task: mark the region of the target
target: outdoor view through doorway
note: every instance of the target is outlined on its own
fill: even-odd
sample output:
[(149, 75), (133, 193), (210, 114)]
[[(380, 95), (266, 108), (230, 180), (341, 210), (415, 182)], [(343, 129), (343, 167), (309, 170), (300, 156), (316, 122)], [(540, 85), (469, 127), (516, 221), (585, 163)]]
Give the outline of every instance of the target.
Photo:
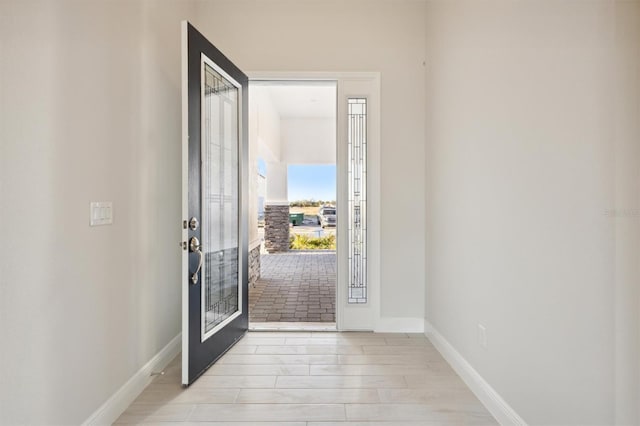
[(336, 130), (337, 88), (335, 82), (286, 81), (252, 81), (249, 92), (249, 155), (252, 186), (251, 201), (249, 263), (250, 272), (249, 305), (249, 319), (252, 328), (298, 328), (304, 325), (331, 329), (336, 327), (336, 227), (339, 211), (336, 202)]

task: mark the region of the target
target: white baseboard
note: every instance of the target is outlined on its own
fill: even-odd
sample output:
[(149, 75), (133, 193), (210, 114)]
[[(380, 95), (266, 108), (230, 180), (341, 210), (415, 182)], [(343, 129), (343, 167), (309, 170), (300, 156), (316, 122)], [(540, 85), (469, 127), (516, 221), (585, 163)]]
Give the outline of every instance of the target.
[(398, 317), (384, 317), (379, 319), (374, 331), (376, 332), (395, 333), (424, 333), (424, 318)]
[(138, 371), (96, 411), (83, 423), (83, 426), (96, 425), (111, 425), (142, 392), (152, 379), (150, 375), (153, 372), (162, 371), (167, 365), (180, 352), (182, 340), (181, 333), (175, 337), (160, 351)]
[(429, 337), (430, 333), (432, 332), (433, 328), (431, 324), (428, 320), (425, 319), (424, 322), (424, 332), (425, 336)]
[(429, 322), (425, 321), (424, 324), (425, 334), (445, 359), (495, 418), (503, 426), (509, 425), (526, 426), (526, 423), (516, 412), (463, 357)]

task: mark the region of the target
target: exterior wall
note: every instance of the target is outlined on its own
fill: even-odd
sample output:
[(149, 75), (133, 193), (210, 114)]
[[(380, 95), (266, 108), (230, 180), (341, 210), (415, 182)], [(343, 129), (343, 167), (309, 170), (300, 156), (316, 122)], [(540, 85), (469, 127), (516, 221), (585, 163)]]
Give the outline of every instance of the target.
[(267, 162), (266, 167), (267, 167), (266, 174), (266, 203), (288, 204), (288, 167), (287, 163), (281, 162)]
[(269, 205), (268, 203), (265, 207), (265, 248), (270, 253), (284, 252), (289, 250), (289, 205)]
[(258, 175), (258, 159), (260, 158), (269, 163), (275, 163), (276, 167), (272, 167), (272, 192), (282, 190), (286, 201), (286, 168), (285, 166), (284, 185), (283, 189), (275, 188), (277, 180), (277, 165), (280, 161), (281, 153), (280, 118), (268, 94), (263, 87), (250, 85), (249, 90), (249, 179), (250, 184), (249, 193), (249, 246), (252, 247), (261, 242), (257, 225), (259, 212), (264, 209), (267, 191), (267, 180), (263, 177)]

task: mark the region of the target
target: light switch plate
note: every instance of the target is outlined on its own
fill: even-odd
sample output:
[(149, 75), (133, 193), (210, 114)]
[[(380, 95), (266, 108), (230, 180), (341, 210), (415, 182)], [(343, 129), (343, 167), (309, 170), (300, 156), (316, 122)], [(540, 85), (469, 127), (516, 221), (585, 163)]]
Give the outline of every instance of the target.
[(90, 202), (90, 226), (94, 226), (109, 225), (113, 223), (113, 209), (112, 202)]

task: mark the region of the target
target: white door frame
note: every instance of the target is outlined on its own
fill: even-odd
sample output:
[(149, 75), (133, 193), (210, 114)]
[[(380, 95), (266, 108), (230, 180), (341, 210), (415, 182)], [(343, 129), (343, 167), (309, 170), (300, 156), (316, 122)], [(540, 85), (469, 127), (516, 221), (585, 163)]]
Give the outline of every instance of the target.
[(337, 198), (338, 206), (343, 212), (348, 201), (347, 170), (347, 98), (364, 97), (368, 99), (367, 174), (367, 235), (368, 303), (360, 305), (351, 305), (347, 303), (348, 293), (348, 238), (346, 221), (338, 221), (336, 315), (336, 326), (339, 331), (356, 330), (375, 331), (380, 321), (380, 265), (380, 241), (381, 231), (380, 204), (381, 195), (380, 174), (380, 73), (376, 72), (248, 72), (249, 82), (256, 81), (333, 81), (337, 83), (337, 133), (336, 137), (337, 149)]

